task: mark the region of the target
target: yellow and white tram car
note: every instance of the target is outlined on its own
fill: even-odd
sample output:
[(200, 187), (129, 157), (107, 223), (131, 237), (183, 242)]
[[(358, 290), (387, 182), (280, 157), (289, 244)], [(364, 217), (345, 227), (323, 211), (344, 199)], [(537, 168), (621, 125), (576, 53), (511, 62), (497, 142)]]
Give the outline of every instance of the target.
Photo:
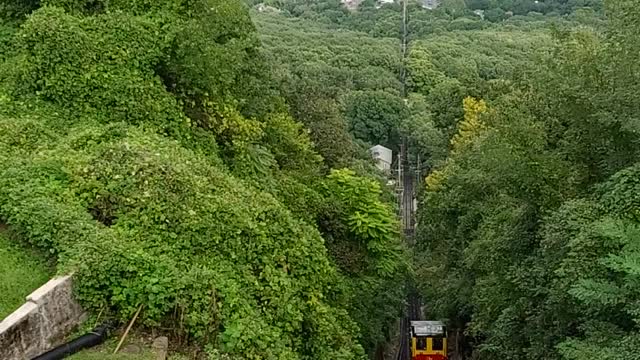
[(411, 321), (411, 360), (447, 360), (447, 334), (445, 324), (439, 321)]

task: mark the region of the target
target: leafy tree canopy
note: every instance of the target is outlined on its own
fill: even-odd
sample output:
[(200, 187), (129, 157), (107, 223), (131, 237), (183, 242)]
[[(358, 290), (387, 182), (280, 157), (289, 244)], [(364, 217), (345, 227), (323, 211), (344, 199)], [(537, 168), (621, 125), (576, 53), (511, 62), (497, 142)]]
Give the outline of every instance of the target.
[[(339, 267), (323, 238), (332, 236), (337, 244), (358, 236), (371, 245), (355, 254), (370, 254), (372, 269), (361, 276), (397, 300), (402, 297), (392, 279), (403, 277), (406, 271), (392, 210), (384, 204), (376, 181), (350, 173), (348, 177), (359, 201), (374, 205), (369, 232), (364, 224), (349, 232), (336, 232), (319, 221), (325, 207), (347, 208), (346, 217), (336, 216), (335, 222), (352, 228), (355, 215), (350, 198), (341, 197), (341, 187), (324, 187), (325, 165), (355, 163), (356, 149), (321, 151), (333, 141), (332, 122), (314, 124), (313, 119), (333, 119), (338, 127), (344, 123), (336, 95), (323, 97), (309, 107), (318, 110), (303, 117), (303, 101), (296, 104), (292, 88), (276, 88), (288, 78), (270, 70), (270, 54), (264, 52), (246, 7), (239, 1), (198, 0), (190, 1), (85, 1), (55, 0), (30, 3), (4, 0), (0, 40), (0, 220), (28, 242), (51, 253), (58, 261), (58, 271), (75, 273), (77, 297), (89, 308), (125, 321), (142, 305), (141, 323), (151, 326), (173, 327), (206, 350), (212, 359), (232, 357), (252, 359), (360, 359), (378, 343), (359, 328), (355, 316), (375, 307), (359, 294), (361, 279)], [(372, 319), (377, 331), (386, 332), (386, 313), (380, 312)], [(374, 86), (398, 86), (392, 75)], [(323, 140), (323, 135), (329, 139), (318, 147), (326, 159), (319, 155), (312, 140)], [(374, 239), (365, 238), (359, 231), (376, 234)], [(351, 138), (346, 129), (338, 140)], [(322, 91), (322, 87), (313, 84), (308, 88)], [(384, 55), (377, 64), (386, 67)], [(311, 134), (298, 119), (310, 125)], [(351, 61), (347, 55), (339, 67)]]

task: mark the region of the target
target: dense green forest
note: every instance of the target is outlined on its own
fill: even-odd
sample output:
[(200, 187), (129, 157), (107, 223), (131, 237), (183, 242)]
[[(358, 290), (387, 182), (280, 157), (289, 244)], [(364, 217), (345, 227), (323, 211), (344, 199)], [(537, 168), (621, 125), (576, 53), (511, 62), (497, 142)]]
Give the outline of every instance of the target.
[(634, 1), (605, 1), (607, 22), (603, 26), (555, 29), (544, 48), (538, 48), (528, 59), (537, 59), (531, 64), (520, 64), (500, 83), (500, 92), (482, 91), (465, 99), (456, 124), (444, 123), (449, 131), (448, 156), (426, 179), (421, 201), (416, 272), (430, 315), (448, 319), (451, 326), (464, 329), (473, 348), (473, 357), (480, 359), (638, 359), (638, 248), (636, 207), (637, 157), (640, 149), (637, 134), (638, 54), (628, 50), (636, 47), (640, 14)]
[[(401, 56), (402, 9), (399, 3), (380, 6), (370, 0), (349, 11), (337, 0), (135, 0), (0, 0), (0, 224), (9, 230), (8, 238), (35, 248), (56, 263), (57, 273), (74, 273), (76, 296), (88, 310), (125, 322), (142, 306), (140, 325), (147, 329), (163, 329), (198, 349), (197, 356), (204, 359), (365, 359), (388, 344), (404, 305), (409, 285), (415, 283), (425, 304), (426, 317), (446, 321), (452, 332), (463, 333), (467, 359), (640, 359), (640, 248), (638, 214), (640, 57), (637, 53), (640, 9), (633, 0), (445, 0), (433, 11), (411, 1), (408, 10), (408, 56)], [(401, 237), (392, 190), (366, 154), (371, 145), (382, 144), (397, 152), (404, 140), (409, 148), (409, 160), (420, 178), (416, 247), (409, 249)]]
[[(592, 25), (602, 22), (604, 14), (601, 0), (548, 0), (544, 1), (526, 0), (442, 0), (436, 9), (427, 10), (422, 7), (423, 0), (408, 0), (410, 38), (418, 38), (429, 34), (463, 30), (475, 30), (491, 28), (547, 28), (552, 25), (574, 26), (584, 24)], [(362, 0), (355, 11), (347, 9), (340, 0), (246, 0), (251, 5), (263, 4), (271, 7), (269, 12), (276, 12), (285, 17), (309, 20), (327, 25), (335, 29), (347, 29), (366, 33), (375, 37), (391, 37), (398, 38), (401, 34), (402, 9), (401, 2), (380, 4), (374, 0)]]
[[(225, 0), (159, 1), (1, 1), (0, 92), (0, 219), (16, 238), (48, 252), (57, 262), (58, 273), (74, 272), (76, 295), (86, 308), (125, 321), (142, 305), (141, 325), (167, 330), (200, 347), (202, 357), (213, 359), (362, 359), (385, 340), (404, 297), (403, 283), (409, 264), (388, 190), (381, 186), (382, 177), (366, 159), (362, 145), (352, 136), (333, 89), (320, 78), (326, 68), (294, 67), (273, 68), (273, 54), (263, 49), (245, 3)], [(390, 42), (388, 56), (379, 55), (378, 66), (390, 72), (379, 84), (364, 84), (356, 89), (397, 102), (399, 58)], [(370, 100), (354, 91), (351, 102), (355, 108)], [(360, 79), (367, 83), (379, 71), (373, 67)], [(391, 142), (392, 129), (374, 133)], [(314, 103), (306, 100), (317, 92)]]
[[(408, 110), (396, 112), (394, 131), (409, 140), (414, 166), (427, 176), (421, 190), (416, 253), (414, 257), (415, 280), (423, 296), (428, 318), (446, 319), (451, 329), (462, 331), (470, 348), (466, 356), (478, 359), (638, 359), (638, 245), (635, 214), (638, 144), (637, 127), (638, 55), (628, 50), (635, 48), (640, 15), (633, 1), (597, 2), (466, 2), (457, 13), (446, 3), (437, 11), (430, 12), (411, 6), (409, 23), (410, 53), (404, 64), (407, 70)], [(342, 111), (355, 137), (370, 142), (385, 141), (377, 135), (365, 136), (350, 115), (352, 92), (362, 91), (361, 73), (378, 61), (367, 59), (372, 53), (357, 48), (376, 39), (380, 49), (375, 55), (385, 54), (387, 40), (399, 38), (400, 9), (397, 4), (375, 9), (372, 3), (363, 2), (357, 12), (350, 12), (331, 2), (272, 2), (283, 11), (278, 15), (255, 15), (265, 43), (285, 66), (321, 67), (347, 81), (331, 94), (343, 94)], [(338, 64), (344, 58), (307, 55), (306, 41), (318, 52), (356, 52), (348, 65)], [(282, 45), (282, 28), (307, 35)], [(337, 47), (335, 37), (362, 37), (361, 32), (370, 37)], [(394, 107), (376, 99), (376, 115)], [(385, 117), (365, 115), (382, 129), (386, 127)], [(490, 11), (514, 12), (514, 16), (491, 18)], [(485, 9), (485, 20), (468, 13), (473, 9)], [(391, 66), (377, 72), (383, 78), (396, 67)], [(393, 95), (395, 88), (387, 85), (381, 89)], [(542, 5), (538, 11), (525, 7)], [(315, 35), (324, 26), (323, 35)]]

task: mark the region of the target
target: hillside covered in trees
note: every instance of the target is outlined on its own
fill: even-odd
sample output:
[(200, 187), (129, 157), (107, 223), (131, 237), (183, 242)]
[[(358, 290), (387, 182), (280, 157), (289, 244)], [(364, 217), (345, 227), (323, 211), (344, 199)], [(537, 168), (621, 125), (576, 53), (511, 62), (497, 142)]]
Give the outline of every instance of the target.
[[(638, 56), (634, 51), (640, 13), (633, 1), (577, 2), (469, 2), (462, 4), (457, 14), (448, 1), (437, 11), (424, 11), (417, 6), (409, 7), (409, 55), (403, 63), (407, 72), (408, 108), (390, 127), (409, 141), (413, 164), (426, 177), (421, 188), (414, 277), (423, 297), (427, 318), (446, 320), (452, 330), (464, 335), (468, 359), (636, 359), (640, 348), (637, 317), (638, 243), (635, 227), (638, 138), (636, 126), (638, 86)], [(352, 37), (340, 49), (355, 53), (346, 67), (351, 70), (339, 79), (359, 79), (373, 61), (364, 62), (371, 53), (357, 49), (365, 33), (383, 45), (387, 39), (399, 39), (401, 12), (399, 5), (386, 5), (378, 9), (366, 1), (353, 13), (332, 2), (285, 2), (279, 17), (269, 14), (254, 16), (266, 44), (286, 66), (324, 66), (329, 73), (340, 74), (342, 57), (308, 56), (300, 38), (291, 44), (283, 44), (284, 33), (303, 34), (314, 50), (336, 52), (335, 37)], [(341, 87), (343, 113), (351, 127), (361, 123), (349, 118), (351, 92), (362, 91), (361, 81), (349, 81)], [(377, 100), (372, 112), (401, 114)], [(515, 13), (507, 18), (490, 18), (491, 9)], [(376, 142), (379, 138), (355, 133), (363, 141)], [(546, 7), (538, 11), (517, 9), (526, 5)], [(468, 12), (479, 9), (485, 10), (484, 20)], [(385, 124), (380, 117), (367, 115), (378, 126)], [(380, 89), (394, 96), (396, 89), (387, 85)]]
[[(435, 9), (429, 10), (422, 8), (426, 0), (407, 0), (409, 16), (408, 25), (412, 39), (430, 34), (462, 30), (523, 27), (532, 28), (547, 28), (551, 25), (566, 25), (593, 24), (601, 22), (604, 17), (602, 0), (548, 0), (544, 1), (528, 0), (439, 0), (433, 2), (439, 4)], [(335, 29), (346, 29), (363, 32), (375, 37), (392, 37), (397, 38), (401, 37), (402, 1), (382, 2), (375, 0), (349, 1), (357, 5), (356, 9), (350, 9), (340, 0), (246, 0), (250, 5), (255, 6), (259, 4), (269, 6), (274, 11), (287, 18), (298, 18), (323, 24)]]
[(476, 359), (636, 359), (640, 348), (637, 319), (639, 239), (636, 234), (638, 137), (636, 119), (638, 115), (638, 54), (630, 50), (636, 47), (640, 14), (634, 1), (605, 1), (607, 22), (603, 26), (557, 29), (550, 33), (551, 40), (530, 67), (519, 67), (499, 85), (500, 92), (482, 91), (463, 100), (463, 112), (449, 133), (448, 156), (426, 179), (421, 201), (416, 275), (431, 316), (448, 319), (451, 326), (463, 329), (472, 348), (469, 352)]
[(409, 265), (387, 190), (381, 188), (379, 176), (347, 131), (338, 132), (342, 119), (317, 125), (310, 134), (303, 124), (315, 115), (331, 121), (331, 111), (319, 108), (315, 114), (290, 98), (296, 89), (281, 87), (282, 76), (271, 68), (245, 5), (239, 1), (52, 1), (1, 1), (0, 92), (0, 221), (8, 227), (12, 239), (45, 250), (57, 263), (58, 273), (74, 272), (77, 297), (87, 309), (126, 322), (141, 305), (141, 324), (149, 328), (166, 329), (202, 349), (199, 356), (214, 359), (358, 359), (372, 353), (394, 319), (404, 295), (401, 284)]
[[(407, 284), (415, 284), (423, 299), (426, 318), (444, 320), (452, 333), (462, 334), (465, 359), (629, 360), (639, 358), (640, 241), (638, 197), (640, 138), (638, 134), (640, 57), (637, 52), (640, 10), (633, 0), (445, 0), (433, 11), (411, 1), (408, 8), (407, 56), (401, 56), (402, 6), (367, 0), (351, 11), (337, 0), (266, 0), (261, 12), (257, 1), (227, 0), (0, 0), (0, 222), (11, 245), (35, 248), (60, 273), (74, 272), (76, 296), (88, 310), (125, 323), (141, 307), (139, 323), (144, 329), (167, 332), (193, 348), (198, 359), (370, 359), (389, 343), (407, 296)], [(404, 141), (409, 147), (409, 160), (419, 179), (416, 245), (410, 250), (401, 236), (390, 179), (373, 166), (366, 149), (379, 143), (397, 152)]]

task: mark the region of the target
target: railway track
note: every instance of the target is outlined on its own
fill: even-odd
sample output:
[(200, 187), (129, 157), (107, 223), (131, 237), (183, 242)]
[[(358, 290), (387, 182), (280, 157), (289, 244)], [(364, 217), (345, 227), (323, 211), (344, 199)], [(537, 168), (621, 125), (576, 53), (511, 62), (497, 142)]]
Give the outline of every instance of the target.
[(410, 350), (411, 346), (410, 341), (410, 322), (416, 320), (422, 320), (421, 307), (421, 303), (419, 297), (415, 291), (411, 291), (409, 294), (407, 304), (406, 315), (402, 318), (400, 326), (401, 335), (399, 348), (395, 360), (410, 360)]
[[(400, 214), (402, 226), (407, 243), (411, 246), (414, 242), (414, 188), (413, 173), (409, 162), (407, 144), (406, 138), (404, 138), (401, 146), (399, 170), (399, 182), (402, 187), (402, 191), (400, 199)], [(420, 301), (418, 296), (414, 289), (410, 289), (407, 299), (404, 315), (400, 323), (400, 342), (395, 360), (410, 360), (411, 356), (410, 331), (410, 326), (411, 320), (420, 320)], [(409, 51), (407, 0), (402, 0), (402, 23), (401, 48), (402, 59), (406, 59)], [(407, 95), (406, 86), (406, 70), (404, 65), (401, 70), (402, 96), (406, 99)]]
[(400, 345), (395, 360), (408, 360), (410, 357), (410, 348), (408, 332), (409, 328), (408, 316), (403, 316), (401, 323), (401, 332), (402, 332), (400, 340)]
[[(401, 147), (400, 161), (401, 165), (400, 179), (399, 180), (402, 185), (402, 192), (400, 200), (400, 215), (405, 238), (410, 247), (414, 244), (414, 182), (414, 178), (409, 161), (406, 143), (405, 141)], [(410, 360), (411, 356), (410, 329), (410, 323), (414, 320), (420, 320), (421, 316), (420, 311), (421, 304), (416, 291), (411, 287), (407, 297), (406, 306), (400, 327), (400, 342), (397, 354), (395, 360)]]

